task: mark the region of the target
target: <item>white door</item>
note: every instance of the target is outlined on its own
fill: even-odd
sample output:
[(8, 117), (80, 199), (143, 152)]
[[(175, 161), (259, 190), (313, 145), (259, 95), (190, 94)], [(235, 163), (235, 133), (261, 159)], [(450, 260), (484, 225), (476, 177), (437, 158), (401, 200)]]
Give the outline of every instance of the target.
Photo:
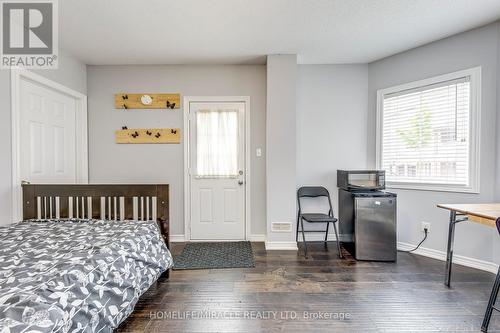
[(76, 103), (75, 99), (58, 91), (23, 78), (20, 82), (20, 125), (20, 131), (19, 135), (20, 143), (20, 171), (22, 180), (34, 183), (77, 183), (76, 166)]
[(190, 204), (191, 240), (245, 240), (245, 123), (245, 103), (223, 102), (191, 102), (189, 106), (190, 146), (190, 190), (191, 200)]

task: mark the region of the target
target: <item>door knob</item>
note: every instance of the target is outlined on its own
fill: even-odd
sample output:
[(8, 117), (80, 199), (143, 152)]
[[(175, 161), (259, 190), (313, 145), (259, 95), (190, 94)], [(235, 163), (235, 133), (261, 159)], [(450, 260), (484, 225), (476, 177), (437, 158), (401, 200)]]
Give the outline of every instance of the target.
[(243, 185), (244, 183), (244, 181), (243, 180), (239, 180), (238, 183), (239, 185)]

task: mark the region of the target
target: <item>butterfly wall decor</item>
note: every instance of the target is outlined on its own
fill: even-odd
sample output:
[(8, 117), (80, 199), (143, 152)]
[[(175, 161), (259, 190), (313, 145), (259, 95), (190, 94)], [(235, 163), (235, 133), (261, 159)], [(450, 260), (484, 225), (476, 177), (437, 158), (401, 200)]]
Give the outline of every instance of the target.
[(171, 102), (167, 100), (166, 105), (166, 107), (170, 109), (174, 109), (176, 104), (175, 102), (173, 103), (169, 103)]
[(181, 98), (180, 94), (174, 93), (122, 93), (124, 92), (115, 94), (115, 109), (129, 109), (133, 110), (140, 109), (160, 109), (169, 110), (178, 109), (181, 103), (180, 98)]
[(179, 128), (142, 128), (130, 129), (126, 126), (122, 126), (120, 130), (115, 130), (115, 142), (121, 144), (173, 144), (180, 143), (181, 137)]

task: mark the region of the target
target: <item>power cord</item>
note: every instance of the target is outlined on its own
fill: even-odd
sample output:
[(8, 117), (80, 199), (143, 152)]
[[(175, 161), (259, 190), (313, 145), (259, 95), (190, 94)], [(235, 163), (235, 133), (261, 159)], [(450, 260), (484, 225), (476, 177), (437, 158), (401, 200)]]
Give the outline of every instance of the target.
[(403, 252), (410, 253), (418, 249), (423, 242), (427, 239), (428, 233), (428, 229), (426, 228), (424, 228), (424, 233), (425, 233), (424, 237), (419, 243), (416, 247), (410, 250), (398, 250), (398, 252)]

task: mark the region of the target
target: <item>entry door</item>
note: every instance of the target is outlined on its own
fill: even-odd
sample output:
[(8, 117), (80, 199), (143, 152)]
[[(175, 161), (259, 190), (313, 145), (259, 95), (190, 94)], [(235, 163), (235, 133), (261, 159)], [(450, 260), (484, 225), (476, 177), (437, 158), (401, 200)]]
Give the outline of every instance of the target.
[(76, 170), (76, 103), (75, 99), (62, 93), (23, 78), (20, 82), (20, 145), (21, 179), (27, 181), (35, 183), (77, 183)]
[(191, 102), (189, 106), (190, 114), (190, 185), (191, 201), (190, 206), (191, 240), (245, 240), (245, 131), (245, 103), (215, 102)]

